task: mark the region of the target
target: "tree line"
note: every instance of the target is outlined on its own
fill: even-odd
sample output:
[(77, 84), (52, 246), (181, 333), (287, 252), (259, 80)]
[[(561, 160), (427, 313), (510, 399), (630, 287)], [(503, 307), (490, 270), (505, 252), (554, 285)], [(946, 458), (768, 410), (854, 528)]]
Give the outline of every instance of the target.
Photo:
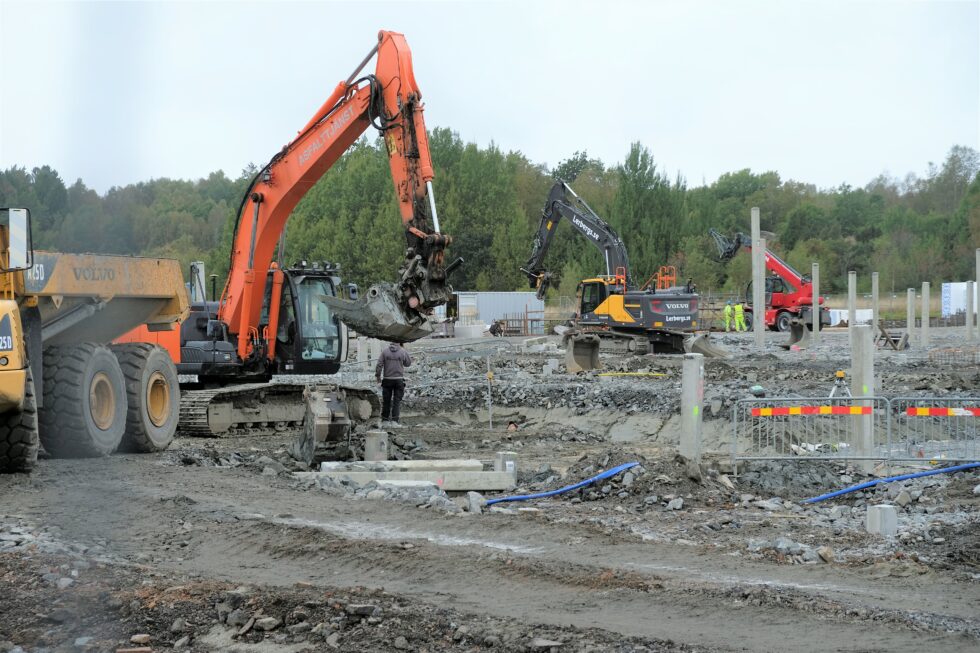
[[(708, 230), (713, 227), (729, 235), (749, 230), (750, 207), (758, 206), (771, 249), (804, 273), (814, 261), (821, 263), (822, 287), (833, 293), (846, 288), (848, 270), (855, 270), (865, 279), (878, 270), (883, 291), (900, 290), (920, 283), (973, 278), (973, 250), (980, 246), (980, 152), (954, 145), (940, 165), (930, 163), (925, 176), (877, 177), (862, 187), (819, 188), (812, 184), (782, 179), (778, 172), (743, 169), (722, 175), (713, 184), (691, 187), (682, 176), (667, 174), (644, 145), (635, 142), (620, 163), (608, 164), (579, 151), (550, 170), (518, 152), (466, 143), (450, 129), (436, 128), (429, 141), (436, 172), (436, 196), (443, 230), (456, 238), (450, 253), (467, 261), (451, 280), (455, 288), (466, 290), (524, 290), (528, 285), (520, 269), (529, 255), (545, 199), (554, 179), (563, 179), (619, 232), (628, 248), (634, 277), (643, 281), (663, 264), (676, 265), (681, 279), (692, 278), (702, 291), (743, 292), (750, 276), (750, 257), (743, 255), (721, 264)], [(32, 210), (35, 248), (57, 251), (132, 254), (178, 258), (186, 271), (191, 260), (205, 260), (209, 273), (227, 274), (232, 233), (241, 196), (257, 168), (251, 164), (234, 180), (219, 171), (197, 181), (158, 179), (113, 188), (101, 195), (77, 180), (69, 186), (51, 166), (28, 169), (14, 166), (0, 172), (0, 206), (25, 206)], [(405, 246), (383, 141), (361, 138), (297, 205), (287, 227), (286, 260), (327, 260), (340, 264), (344, 278), (364, 286), (393, 277)], [(555, 294), (572, 295), (579, 280), (603, 272), (601, 257), (568, 224), (561, 224), (545, 264), (561, 278)]]

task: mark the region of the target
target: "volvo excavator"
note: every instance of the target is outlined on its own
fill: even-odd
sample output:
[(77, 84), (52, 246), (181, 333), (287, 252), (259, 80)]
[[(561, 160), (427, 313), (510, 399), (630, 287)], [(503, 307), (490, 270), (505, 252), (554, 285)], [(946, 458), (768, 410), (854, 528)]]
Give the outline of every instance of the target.
[[(376, 395), (372, 391), (302, 383), (270, 382), (274, 375), (318, 376), (336, 373), (347, 356), (348, 325), (361, 335), (404, 344), (432, 333), (427, 316), (453, 294), (446, 277), (462, 260), (446, 265), (444, 257), (452, 238), (441, 231), (432, 182), (434, 174), (423, 116), (422, 95), (414, 76), (410, 51), (403, 34), (382, 30), (374, 47), (345, 81), (341, 81), (296, 137), (255, 174), (239, 206), (228, 279), (219, 301), (194, 303), (177, 336), (155, 338), (170, 351), (181, 374), (196, 375), (197, 382), (181, 401), (180, 429), (185, 433), (207, 436), (268, 433), (301, 427), (305, 435), (302, 457), (309, 460), (315, 439), (317, 448), (349, 435), (352, 415), (365, 420), (378, 410)], [(372, 286), (365, 293), (343, 292), (338, 267), (326, 262), (305, 262), (287, 267), (273, 260), (279, 242), (280, 260), (287, 219), (299, 200), (371, 125), (380, 131), (385, 142), (406, 240), (405, 256), (394, 280)], [(143, 331), (128, 335), (130, 341), (154, 340), (154, 334)], [(375, 71), (361, 74), (373, 57)]]
[(602, 348), (639, 353), (675, 353), (696, 352), (713, 357), (723, 357), (726, 353), (711, 346), (704, 335), (697, 335), (699, 298), (691, 285), (676, 286), (676, 272), (665, 266), (641, 286), (636, 283), (631, 270), (625, 245), (617, 233), (566, 183), (559, 180), (551, 188), (533, 244), (531, 256), (522, 269), (539, 299), (543, 299), (554, 275), (544, 268), (544, 260), (561, 218), (566, 219), (575, 230), (602, 253), (606, 274), (580, 282), (577, 292), (578, 307), (570, 329), (564, 333), (569, 370), (586, 370), (598, 367), (598, 348)]

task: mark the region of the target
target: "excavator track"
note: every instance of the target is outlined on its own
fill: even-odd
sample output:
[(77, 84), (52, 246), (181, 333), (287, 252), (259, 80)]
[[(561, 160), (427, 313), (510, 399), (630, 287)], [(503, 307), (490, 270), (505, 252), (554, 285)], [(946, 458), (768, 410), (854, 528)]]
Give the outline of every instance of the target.
[(178, 431), (183, 435), (195, 437), (226, 437), (271, 435), (297, 431), (301, 428), (305, 411), (304, 384), (288, 383), (254, 383), (214, 389), (182, 391)]
[[(183, 435), (194, 437), (218, 437), (263, 436), (300, 432), (305, 418), (307, 398), (307, 384), (275, 382), (247, 384), (213, 389), (183, 391), (181, 395), (180, 417), (177, 430)], [(376, 393), (369, 389), (344, 386), (334, 386), (347, 403), (355, 399), (363, 402), (354, 412), (355, 421), (364, 421), (380, 415), (380, 402)]]

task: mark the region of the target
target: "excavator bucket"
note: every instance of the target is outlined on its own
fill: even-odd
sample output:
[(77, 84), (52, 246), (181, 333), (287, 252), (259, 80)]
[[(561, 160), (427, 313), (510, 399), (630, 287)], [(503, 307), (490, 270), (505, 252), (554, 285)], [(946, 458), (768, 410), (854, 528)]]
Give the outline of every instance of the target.
[(356, 300), (348, 300), (337, 297), (321, 296), (321, 300), (333, 309), (341, 320), (360, 335), (387, 341), (401, 343), (414, 341), (431, 334), (434, 328), (428, 320), (417, 313), (411, 312), (400, 303), (401, 295), (394, 284), (381, 283), (370, 287), (362, 297)]
[(600, 339), (597, 335), (574, 335), (567, 340), (565, 360), (567, 373), (575, 373), (597, 369), (601, 366), (599, 359)]
[(784, 349), (789, 350), (795, 347), (798, 349), (805, 349), (810, 345), (811, 339), (810, 329), (808, 329), (804, 320), (797, 318), (793, 318), (790, 322), (790, 337), (788, 341), (779, 345)]
[(708, 358), (727, 358), (731, 355), (728, 351), (710, 342), (708, 335), (706, 333), (685, 338), (684, 347), (686, 353), (699, 353)]

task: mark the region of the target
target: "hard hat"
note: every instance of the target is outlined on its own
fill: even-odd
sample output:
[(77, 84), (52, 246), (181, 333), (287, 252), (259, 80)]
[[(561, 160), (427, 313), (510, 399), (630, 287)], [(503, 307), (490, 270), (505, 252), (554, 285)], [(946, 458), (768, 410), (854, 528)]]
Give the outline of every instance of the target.
[(732, 300), (728, 300), (727, 304), (730, 305), (732, 305)]

